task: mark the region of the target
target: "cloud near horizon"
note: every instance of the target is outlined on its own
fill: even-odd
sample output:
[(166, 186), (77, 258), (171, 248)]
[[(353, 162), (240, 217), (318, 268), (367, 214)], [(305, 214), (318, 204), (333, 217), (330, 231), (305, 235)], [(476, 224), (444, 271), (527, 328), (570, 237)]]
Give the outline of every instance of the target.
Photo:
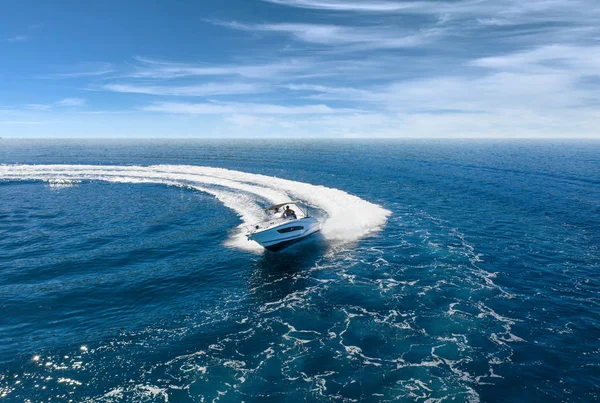
[(234, 115), (238, 116), (245, 113), (248, 116), (253, 114), (260, 115), (325, 115), (355, 113), (357, 110), (347, 109), (337, 109), (321, 104), (290, 106), (286, 106), (270, 104), (238, 103), (191, 103), (163, 102), (142, 107), (140, 109), (145, 111), (178, 114), (205, 115)]

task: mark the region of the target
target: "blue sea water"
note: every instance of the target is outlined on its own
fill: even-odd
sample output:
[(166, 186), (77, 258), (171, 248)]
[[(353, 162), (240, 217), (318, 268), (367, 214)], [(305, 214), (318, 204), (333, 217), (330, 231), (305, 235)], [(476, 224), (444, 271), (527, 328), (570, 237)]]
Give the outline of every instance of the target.
[[(0, 291), (0, 402), (136, 402), (457, 401), (555, 401), (584, 402), (600, 400), (600, 142), (587, 141), (408, 141), (325, 140), (301, 141), (231, 140), (0, 140)], [(270, 201), (279, 197), (301, 198), (324, 223), (323, 233), (276, 254), (253, 248), (238, 234)]]

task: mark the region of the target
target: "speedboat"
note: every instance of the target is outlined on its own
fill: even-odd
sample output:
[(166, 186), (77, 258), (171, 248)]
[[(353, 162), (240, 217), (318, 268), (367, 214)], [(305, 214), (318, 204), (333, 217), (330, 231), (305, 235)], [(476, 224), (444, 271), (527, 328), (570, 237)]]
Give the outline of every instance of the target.
[(290, 201), (290, 202), (278, 204), (270, 207), (265, 210), (268, 215), (268, 219), (249, 227), (246, 235), (248, 240), (256, 242), (269, 251), (276, 252), (284, 248), (305, 238), (321, 229), (320, 223), (316, 218), (309, 216), (308, 210), (304, 211), (299, 205), (297, 201)]

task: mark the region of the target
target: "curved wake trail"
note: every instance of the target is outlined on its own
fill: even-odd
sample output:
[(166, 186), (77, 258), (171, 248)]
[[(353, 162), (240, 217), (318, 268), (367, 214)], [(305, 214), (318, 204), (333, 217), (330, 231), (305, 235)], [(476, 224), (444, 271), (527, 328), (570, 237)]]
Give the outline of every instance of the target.
[[(243, 222), (240, 228), (250, 225), (265, 218), (264, 208), (269, 205), (296, 199), (324, 212), (322, 232), (325, 239), (343, 241), (355, 241), (382, 228), (391, 212), (377, 205), (337, 189), (273, 177), (219, 168), (179, 165), (131, 166), (57, 165), (0, 165), (0, 180), (18, 181), (25, 180), (37, 180), (62, 184), (83, 181), (102, 181), (118, 183), (152, 183), (187, 187), (210, 194), (239, 215)], [(226, 245), (248, 249), (261, 248), (252, 242), (247, 242), (243, 233), (239, 233), (227, 241)]]

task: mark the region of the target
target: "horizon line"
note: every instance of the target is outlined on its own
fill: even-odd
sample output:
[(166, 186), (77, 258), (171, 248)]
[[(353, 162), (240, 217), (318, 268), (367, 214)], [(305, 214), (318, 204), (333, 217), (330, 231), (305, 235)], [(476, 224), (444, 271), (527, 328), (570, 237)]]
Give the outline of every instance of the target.
[(538, 141), (547, 140), (595, 140), (600, 141), (600, 137), (408, 137), (313, 137), (135, 137), (131, 138), (123, 137), (4, 137), (0, 136), (0, 140), (143, 140), (240, 140), (280, 140), (287, 141), (310, 140), (534, 140)]

